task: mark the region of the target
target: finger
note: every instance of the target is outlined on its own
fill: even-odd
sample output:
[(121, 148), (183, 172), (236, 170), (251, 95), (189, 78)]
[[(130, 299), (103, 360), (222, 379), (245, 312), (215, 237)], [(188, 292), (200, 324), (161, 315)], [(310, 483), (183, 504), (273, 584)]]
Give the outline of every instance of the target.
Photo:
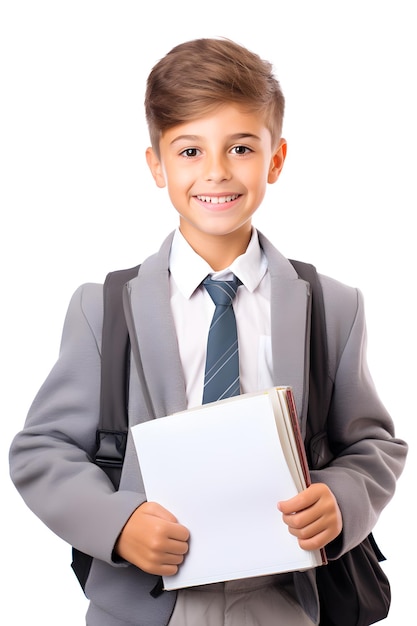
[(168, 541), (162, 546), (142, 550), (140, 554), (136, 555), (134, 560), (132, 561), (142, 569), (151, 573), (160, 575), (164, 573), (171, 575), (177, 571), (179, 565), (183, 562), (188, 549), (187, 545), (178, 542)]
[(190, 534), (189, 530), (184, 526), (177, 522), (175, 523), (169, 524), (168, 529), (168, 538), (180, 542), (185, 543), (189, 540)]
[(163, 565), (180, 565), (184, 560), (185, 556), (184, 554), (164, 553), (163, 555), (159, 555), (155, 558), (155, 562), (160, 564)]
[(323, 548), (329, 543), (330, 539), (326, 530), (322, 532), (307, 539), (298, 538), (299, 547), (303, 549), (308, 551), (317, 550)]
[(179, 541), (170, 539), (166, 545), (165, 553), (178, 556), (184, 556), (188, 551), (188, 543), (185, 541)]
[(278, 502), (278, 509), (284, 514), (289, 515), (301, 512), (309, 508), (316, 502), (316, 498), (312, 498), (312, 494), (306, 491), (304, 491), (290, 499), (283, 501)]
[(322, 518), (322, 516), (319, 511), (318, 511), (312, 507), (310, 507), (302, 511), (289, 514), (283, 514), (282, 518), (289, 528), (300, 529), (314, 523)]
[(301, 523), (288, 525), (289, 532), (295, 536), (304, 539), (308, 539), (319, 533), (323, 531), (326, 527), (321, 519), (312, 521), (311, 523)]

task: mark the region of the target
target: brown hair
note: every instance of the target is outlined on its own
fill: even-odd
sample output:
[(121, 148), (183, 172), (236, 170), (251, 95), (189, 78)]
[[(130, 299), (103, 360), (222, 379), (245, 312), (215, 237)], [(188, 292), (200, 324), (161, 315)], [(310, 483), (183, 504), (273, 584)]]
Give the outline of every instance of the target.
[(271, 63), (262, 59), (256, 54), (228, 39), (212, 39), (204, 38), (186, 42), (175, 47), (154, 66), (148, 77), (145, 99), (145, 108), (150, 137), (154, 149), (159, 155), (159, 141), (162, 133), (175, 126), (208, 114), (215, 110), (218, 106), (228, 102), (240, 104), (250, 111), (258, 111), (265, 116), (265, 122), (271, 133), (273, 144), (277, 144), (281, 136), (284, 110), (284, 97), (279, 83), (273, 74)]

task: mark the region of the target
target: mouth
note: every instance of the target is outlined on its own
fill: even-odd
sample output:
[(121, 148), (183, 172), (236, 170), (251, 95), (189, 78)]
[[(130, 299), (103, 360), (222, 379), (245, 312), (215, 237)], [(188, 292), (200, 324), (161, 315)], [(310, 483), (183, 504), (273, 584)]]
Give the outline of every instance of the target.
[(240, 197), (240, 194), (230, 194), (226, 195), (217, 196), (209, 195), (197, 195), (196, 198), (201, 202), (211, 204), (223, 204), (231, 202), (235, 200)]

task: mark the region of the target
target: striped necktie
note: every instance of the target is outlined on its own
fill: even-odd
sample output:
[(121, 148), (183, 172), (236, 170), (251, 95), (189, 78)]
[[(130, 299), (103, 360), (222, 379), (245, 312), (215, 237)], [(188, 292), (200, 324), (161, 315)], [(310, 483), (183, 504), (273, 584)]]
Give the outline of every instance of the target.
[(208, 277), (204, 280), (203, 284), (216, 306), (209, 331), (207, 347), (206, 365), (204, 383), (203, 404), (240, 394), (238, 344), (236, 322), (232, 303), (241, 282), (235, 275), (232, 281), (216, 281)]

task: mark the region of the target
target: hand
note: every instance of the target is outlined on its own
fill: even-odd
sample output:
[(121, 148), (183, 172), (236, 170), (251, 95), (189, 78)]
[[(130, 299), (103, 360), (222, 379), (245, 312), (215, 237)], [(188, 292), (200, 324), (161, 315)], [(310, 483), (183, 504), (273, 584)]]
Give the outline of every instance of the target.
[(343, 524), (341, 512), (332, 491), (323, 482), (310, 485), (307, 489), (292, 498), (278, 503), (278, 508), (283, 514), (282, 518), (287, 525), (290, 533), (296, 537), (301, 548), (307, 550), (314, 550), (322, 548), (338, 536), (342, 530)]
[(168, 576), (176, 573), (188, 550), (189, 531), (179, 523), (173, 515), (159, 504), (151, 502), (145, 502), (136, 509), (124, 527), (115, 546), (115, 550), (118, 555), (148, 573), (158, 575)]

